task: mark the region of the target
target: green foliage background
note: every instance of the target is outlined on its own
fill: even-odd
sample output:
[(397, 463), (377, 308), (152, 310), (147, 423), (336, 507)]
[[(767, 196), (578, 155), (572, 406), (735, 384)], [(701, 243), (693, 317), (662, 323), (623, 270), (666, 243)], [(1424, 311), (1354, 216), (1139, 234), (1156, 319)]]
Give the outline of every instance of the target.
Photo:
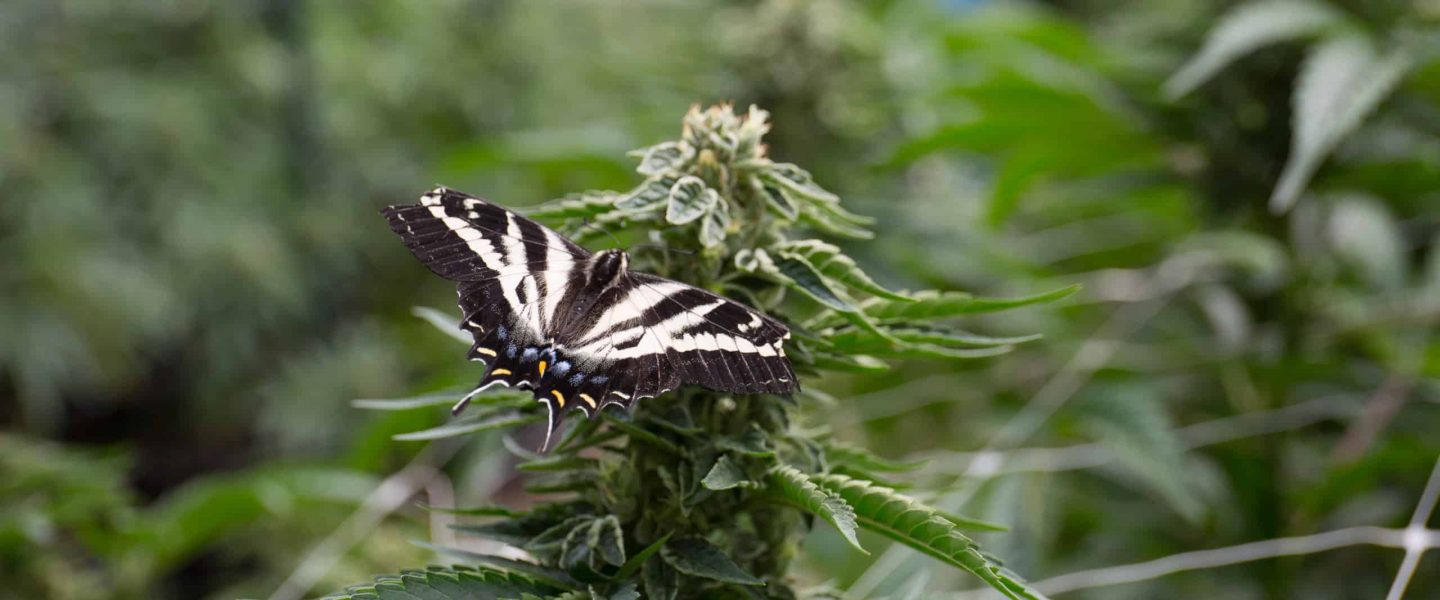
[[(806, 381), (836, 401), (803, 403), (802, 422), (894, 459), (926, 461), (896, 478), (939, 508), (1008, 525), (1012, 531), (975, 537), (1029, 579), (1251, 541), (1359, 525), (1404, 526), (1440, 448), (1439, 350), (1432, 335), (1439, 309), (1440, 74), (1432, 47), (1440, 12), (1431, 2), (969, 1), (655, 3), (474, 1), (418, 2), (17, 2), (0, 7), (0, 473), (0, 596), (72, 598), (265, 597), (419, 445), (389, 438), (444, 423), (443, 411), (357, 412), (346, 401), (463, 386), (477, 375), (447, 338), (409, 313), (414, 303), (449, 309), (454, 291), (413, 263), (374, 212), (439, 182), (519, 207), (590, 189), (630, 190), (635, 181), (628, 150), (675, 138), (677, 118), (692, 104), (731, 100), (771, 111), (770, 155), (805, 167), (854, 212), (876, 218), (876, 239), (842, 245), (881, 285), (1021, 296), (1082, 283), (1083, 291), (1062, 303), (966, 319), (965, 328), (993, 336), (1044, 334), (1007, 356), (977, 361), (903, 360), (887, 370)], [(1395, 549), (1354, 547), (1058, 595), (1062, 597), (1373, 597), (1384, 593), (1401, 561)], [(791, 573), (863, 597), (957, 591), (975, 584), (928, 558), (862, 538), (870, 557), (818, 526)], [(315, 595), (436, 557), (409, 540), (432, 540), (431, 515), (408, 505), (371, 531), (314, 586)], [(498, 434), (471, 438), (444, 467), (457, 503), (523, 505)], [(1435, 595), (1438, 554), (1423, 558), (1408, 597)]]

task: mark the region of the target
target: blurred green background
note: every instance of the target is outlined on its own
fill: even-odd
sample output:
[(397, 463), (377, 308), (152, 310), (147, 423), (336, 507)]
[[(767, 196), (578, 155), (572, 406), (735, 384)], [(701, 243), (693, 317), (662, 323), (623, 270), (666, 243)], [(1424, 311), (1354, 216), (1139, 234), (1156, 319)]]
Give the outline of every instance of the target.
[[(877, 240), (846, 246), (882, 284), (1008, 295), (1084, 284), (1072, 299), (967, 324), (989, 334), (1043, 332), (1045, 339), (993, 360), (901, 363), (888, 373), (805, 382), (838, 398), (834, 406), (808, 406), (807, 423), (890, 457), (928, 460), (903, 483), (942, 507), (1010, 525), (1012, 532), (979, 537), (1014, 570), (1034, 581), (1197, 550), (1361, 526), (1404, 527), (1440, 452), (1440, 105), (1440, 3), (1424, 0), (1002, 2), (977, 0), (642, 2), (612, 0), (270, 1), (9, 0), (0, 11), (0, 598), (267, 598), (326, 535), (345, 530), (358, 542), (308, 575), (315, 596), (379, 573), (438, 560), (411, 540), (455, 541), (410, 501), (376, 524), (348, 522), (380, 481), (415, 458), (421, 447), (389, 436), (443, 422), (444, 412), (365, 413), (350, 401), (462, 386), (477, 376), (453, 341), (410, 313), (413, 304), (453, 311), (453, 289), (415, 263), (375, 212), (441, 183), (519, 207), (589, 189), (627, 189), (639, 181), (625, 151), (673, 137), (691, 103), (753, 103), (773, 112), (772, 156), (804, 166), (857, 212), (878, 218)], [(1324, 552), (1183, 572), (1105, 588), (1086, 577), (1062, 598), (1381, 598), (1401, 567), (1401, 549), (1350, 545)], [(828, 531), (815, 531), (796, 577), (866, 597), (950, 597), (975, 583), (900, 548), (859, 556)], [(433, 503), (523, 502), (494, 436), (460, 446), (416, 498)], [(1440, 597), (1440, 551), (1422, 557), (1406, 597)]]

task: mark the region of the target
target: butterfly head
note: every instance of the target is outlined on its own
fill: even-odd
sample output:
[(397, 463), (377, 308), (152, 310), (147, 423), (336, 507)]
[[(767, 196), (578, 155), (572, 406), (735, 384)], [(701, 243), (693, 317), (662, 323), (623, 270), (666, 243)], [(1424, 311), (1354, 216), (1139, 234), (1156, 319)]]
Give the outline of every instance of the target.
[(628, 268), (628, 256), (624, 251), (616, 249), (608, 249), (597, 253), (592, 257), (587, 268), (587, 279), (591, 286), (607, 288), (615, 284), (625, 273)]

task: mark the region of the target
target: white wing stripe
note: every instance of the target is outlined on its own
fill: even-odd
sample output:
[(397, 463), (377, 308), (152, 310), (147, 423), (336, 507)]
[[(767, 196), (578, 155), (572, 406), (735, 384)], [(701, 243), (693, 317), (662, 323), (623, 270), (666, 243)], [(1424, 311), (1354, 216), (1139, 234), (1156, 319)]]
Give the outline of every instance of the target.
[(450, 230), (467, 243), (468, 247), (478, 255), (487, 268), (496, 271), (500, 271), (508, 265), (502, 255), (486, 240), (480, 232), (472, 227), (464, 220), (446, 215), (444, 207), (438, 206), (432, 206), (430, 210), (433, 216), (440, 219)]
[(660, 284), (640, 285), (630, 290), (607, 309), (596, 322), (596, 326), (581, 337), (582, 340), (590, 341), (594, 338), (608, 333), (602, 323), (620, 323), (644, 316), (645, 312), (658, 305), (671, 295), (679, 293), (690, 288), (682, 284), (674, 283), (662, 283)]
[(620, 350), (616, 355), (617, 358), (631, 358), (654, 353), (664, 353), (668, 350), (683, 351), (695, 350), (694, 339), (682, 334), (677, 338), (673, 331), (682, 331), (705, 322), (703, 316), (725, 304), (723, 300), (700, 306), (681, 312), (655, 324), (635, 328), (645, 330), (646, 337), (636, 346)]
[[(584, 337), (584, 343), (569, 350), (572, 354), (588, 358), (599, 358), (602, 351), (606, 351), (604, 361), (620, 360), (667, 352), (712, 351), (725, 351), (758, 355), (766, 357), (783, 356), (782, 341), (759, 345), (744, 336), (689, 330), (702, 328), (710, 323), (705, 316), (724, 305), (727, 301), (721, 300), (689, 308), (660, 322), (640, 325), (621, 330), (609, 330), (613, 325), (643, 316), (652, 309), (688, 287), (680, 284), (645, 284), (629, 291), (601, 316), (596, 325)], [(739, 326), (742, 332), (757, 328), (763, 321), (752, 313), (749, 322)], [(615, 346), (633, 342), (638, 338), (640, 342), (618, 350)]]
[[(518, 222), (508, 210), (505, 214), (507, 221), (507, 234), (502, 238), (507, 264), (527, 264), (526, 257)], [(532, 331), (536, 339), (543, 339), (543, 316), (527, 314), (526, 307), (520, 302), (514, 286), (502, 285), (502, 292), (510, 306), (512, 314), (516, 314), (525, 326)], [(526, 286), (526, 302), (535, 302), (538, 294), (533, 279), (523, 280), (519, 283)]]
[(566, 291), (566, 287), (571, 269), (561, 269), (560, 264), (573, 264), (573, 258), (565, 251), (563, 240), (552, 230), (544, 229), (546, 240), (546, 269), (543, 275), (546, 288), (546, 295), (543, 313), (543, 319), (553, 328), (555, 324), (559, 304)]
[(635, 339), (638, 335), (643, 337), (637, 345), (611, 352), (606, 359), (618, 360), (671, 351), (680, 352), (721, 350), (765, 356), (777, 356), (776, 344), (756, 345), (748, 339), (742, 337), (706, 332), (673, 334), (707, 322), (703, 316), (723, 305), (725, 301), (718, 301), (675, 315), (650, 327), (640, 326), (617, 332), (608, 340), (602, 340), (574, 350), (574, 352), (592, 354), (595, 350), (608, 344), (621, 344)]
[(643, 336), (646, 328), (638, 326), (616, 332), (585, 345), (570, 349), (569, 353), (581, 356), (599, 356), (601, 350), (609, 349), (614, 346), (627, 343)]

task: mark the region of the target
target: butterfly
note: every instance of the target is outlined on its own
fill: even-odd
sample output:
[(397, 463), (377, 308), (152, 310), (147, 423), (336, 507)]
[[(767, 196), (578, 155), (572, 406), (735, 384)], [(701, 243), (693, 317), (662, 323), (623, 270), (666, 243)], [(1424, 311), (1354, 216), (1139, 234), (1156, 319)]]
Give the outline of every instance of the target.
[(608, 406), (632, 407), (635, 402), (691, 383), (722, 392), (788, 394), (798, 389), (795, 374), (782, 346), (791, 335), (785, 325), (750, 308), (697, 287), (629, 269), (629, 256), (622, 250), (589, 251), (547, 227), (483, 199), (440, 186), (421, 196), (419, 204), (391, 206), (381, 211), (408, 249), (435, 274), (455, 282), (462, 315), (460, 326), (474, 337), (467, 357), (485, 364), (486, 372), (474, 389), (453, 407), (457, 415), (475, 394), (497, 385), (530, 390), (548, 409), (546, 447), (566, 412), (577, 407), (590, 419)]

